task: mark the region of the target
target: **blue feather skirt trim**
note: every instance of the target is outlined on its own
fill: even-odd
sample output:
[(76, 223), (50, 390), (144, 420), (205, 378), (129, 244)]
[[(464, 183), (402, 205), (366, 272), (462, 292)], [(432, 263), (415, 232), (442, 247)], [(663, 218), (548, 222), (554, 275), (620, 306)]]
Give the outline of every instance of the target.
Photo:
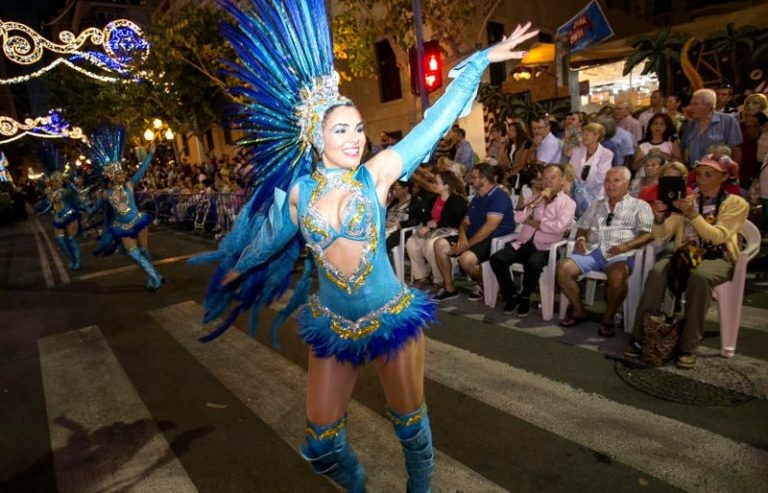
[(109, 227), (110, 233), (114, 236), (120, 238), (125, 237), (136, 238), (139, 232), (149, 225), (153, 220), (152, 216), (143, 212), (139, 212), (134, 218), (126, 222), (122, 222), (117, 220), (112, 221)]
[(417, 338), (423, 329), (436, 319), (436, 303), (426, 294), (418, 290), (406, 288), (399, 294), (384, 306), (357, 320), (352, 321), (334, 313), (319, 302), (316, 296), (312, 296), (299, 317), (300, 334), (316, 355), (322, 358), (334, 356), (337, 360), (349, 362), (357, 366), (380, 357), (388, 359), (397, 354), (409, 340)]
[(81, 216), (77, 210), (71, 208), (67, 208), (55, 213), (52, 222), (54, 227), (60, 229), (64, 229), (68, 225), (75, 221), (79, 220)]

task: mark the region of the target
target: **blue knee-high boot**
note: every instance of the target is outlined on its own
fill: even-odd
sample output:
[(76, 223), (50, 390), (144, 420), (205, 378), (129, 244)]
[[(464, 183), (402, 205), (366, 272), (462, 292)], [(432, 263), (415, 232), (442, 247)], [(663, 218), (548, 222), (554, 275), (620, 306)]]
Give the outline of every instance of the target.
[(67, 267), (71, 269), (73, 265), (73, 256), (68, 243), (66, 235), (56, 235), (55, 238), (58, 245), (68, 261), (69, 262)]
[(151, 262), (152, 261), (148, 247), (139, 247), (139, 249), (142, 254), (145, 258)]
[(149, 277), (147, 283), (147, 288), (152, 289), (157, 289), (162, 285), (163, 279), (161, 275), (157, 272), (151, 262), (142, 255), (138, 247), (133, 247), (126, 253), (138, 264), (139, 264)]
[(418, 410), (401, 416), (388, 408), (389, 416), (394, 425), (396, 434), (401, 443), (404, 455), (406, 468), (408, 475), (407, 491), (411, 493), (431, 493), (431, 480), (434, 470), (434, 453), (429, 419), (425, 403)]
[(75, 237), (68, 236), (66, 239), (72, 258), (72, 262), (69, 267), (73, 270), (77, 270), (81, 268), (81, 261), (80, 250), (79, 245)]
[(365, 491), (365, 485), (366, 477), (364, 469), (358, 461), (356, 454), (348, 444), (346, 438), (346, 416), (336, 422), (326, 426), (320, 426), (307, 421), (306, 440), (301, 449), (301, 456), (309, 462), (314, 472), (328, 476), (340, 486), (349, 492), (356, 493), (361, 493)]

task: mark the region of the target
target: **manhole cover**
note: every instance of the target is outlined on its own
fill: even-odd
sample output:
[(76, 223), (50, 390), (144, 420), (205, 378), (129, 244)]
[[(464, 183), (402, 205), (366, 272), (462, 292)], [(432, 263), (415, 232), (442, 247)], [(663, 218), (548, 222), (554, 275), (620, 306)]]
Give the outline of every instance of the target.
[(620, 359), (615, 360), (615, 372), (624, 382), (640, 391), (658, 398), (674, 402), (699, 406), (734, 406), (753, 400), (754, 386), (748, 377), (728, 365), (726, 360), (718, 358), (709, 359), (700, 357), (696, 367), (688, 371), (666, 370), (646, 367), (634, 362)]

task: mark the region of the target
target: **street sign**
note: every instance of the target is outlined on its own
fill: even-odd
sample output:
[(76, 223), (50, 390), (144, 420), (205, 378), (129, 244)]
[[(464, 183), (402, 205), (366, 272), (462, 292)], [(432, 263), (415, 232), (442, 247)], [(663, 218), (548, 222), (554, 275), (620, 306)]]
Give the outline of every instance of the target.
[(614, 33), (597, 0), (592, 0), (588, 5), (557, 30), (557, 36), (567, 36), (571, 55), (585, 50), (613, 36)]

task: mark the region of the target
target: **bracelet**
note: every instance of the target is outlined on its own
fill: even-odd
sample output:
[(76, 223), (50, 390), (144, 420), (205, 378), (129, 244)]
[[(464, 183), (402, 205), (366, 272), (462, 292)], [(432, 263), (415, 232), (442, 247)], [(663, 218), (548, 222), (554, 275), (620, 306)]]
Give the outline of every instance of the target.
[(577, 237), (575, 241), (577, 242), (581, 240), (584, 240), (586, 243), (586, 237), (584, 236), (580, 236), (578, 237)]

